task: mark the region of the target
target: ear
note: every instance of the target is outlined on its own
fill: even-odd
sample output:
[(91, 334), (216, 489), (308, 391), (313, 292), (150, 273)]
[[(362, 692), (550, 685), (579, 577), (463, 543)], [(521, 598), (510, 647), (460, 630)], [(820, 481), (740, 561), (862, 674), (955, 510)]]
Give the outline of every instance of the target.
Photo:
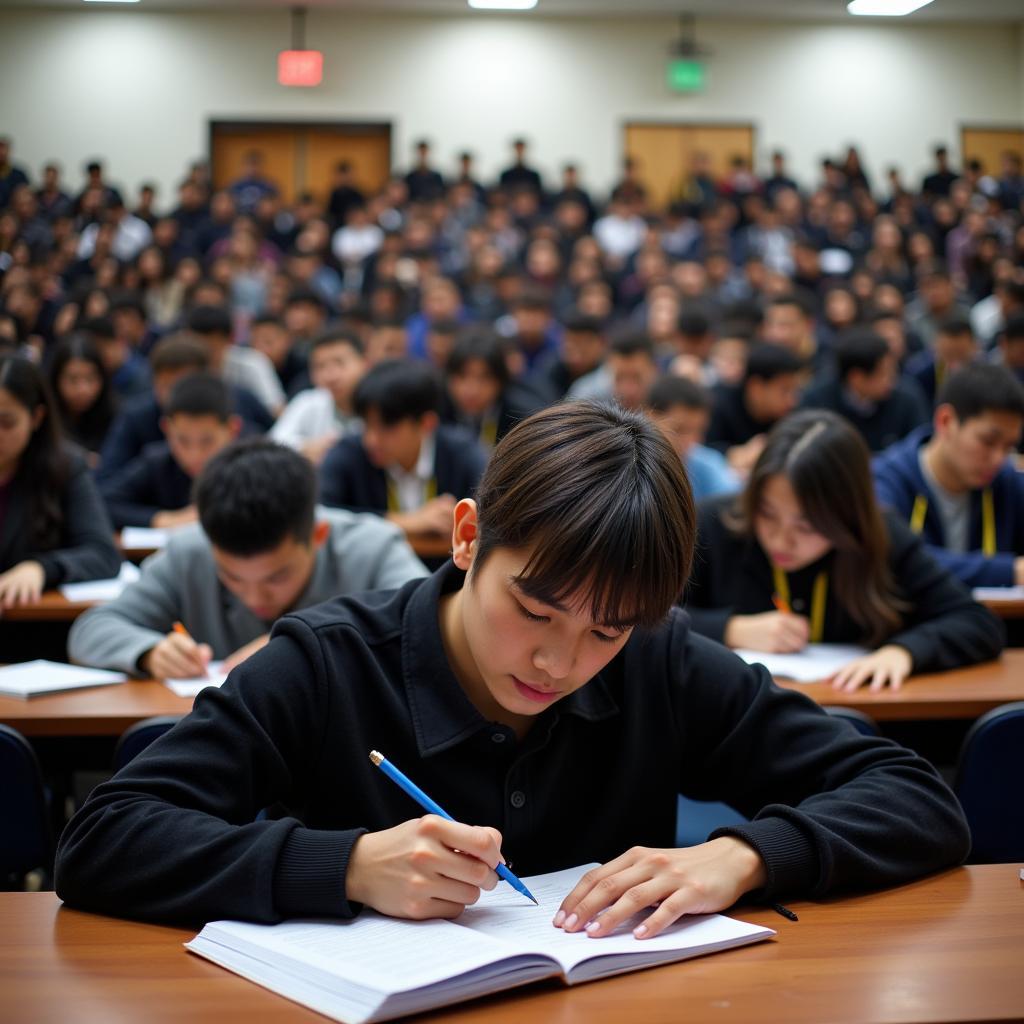
[(330, 523), (325, 520), (321, 521), (316, 521), (314, 525), (311, 537), (313, 549), (316, 550), (323, 546), (330, 534)]
[(947, 436), (950, 430), (957, 421), (957, 417), (955, 411), (951, 405), (947, 403), (938, 405), (935, 410), (933, 420), (934, 432), (939, 438)]
[(159, 423), (162, 433), (166, 436), (168, 432), (170, 425), (170, 418), (165, 415), (161, 417)]
[(425, 436), (436, 431), (440, 421), (437, 413), (432, 411), (424, 414), (420, 421), (421, 433)]
[(237, 415), (232, 415), (228, 421), (228, 426), (233, 439), (238, 437), (242, 428), (242, 421), (241, 417)]
[(465, 571), (469, 570), (475, 557), (478, 528), (477, 507), (474, 499), (462, 499), (456, 505), (453, 516), (452, 557), (457, 567)]
[(35, 410), (32, 417), (32, 432), (34, 432), (40, 428), (46, 417), (47, 410), (45, 405), (38, 405)]

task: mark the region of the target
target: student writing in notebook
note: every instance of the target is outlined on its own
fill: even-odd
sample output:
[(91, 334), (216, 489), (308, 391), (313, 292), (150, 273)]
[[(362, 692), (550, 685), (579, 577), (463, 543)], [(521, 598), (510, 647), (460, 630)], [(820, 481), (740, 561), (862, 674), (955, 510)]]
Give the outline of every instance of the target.
[(873, 468), (877, 498), (922, 537), (933, 557), (969, 586), (1007, 586), (1024, 584), (1024, 478), (1012, 462), (1024, 427), (1024, 388), (1007, 368), (998, 365), (974, 364), (957, 372), (944, 384), (932, 422), (910, 434), (906, 439), (875, 458)]
[[(695, 532), (694, 507), (681, 461), (661, 433), (640, 414), (584, 403), (565, 403), (532, 415), (498, 443), (475, 500), (459, 500), (452, 519), (453, 558), (432, 576), (391, 592), (340, 598), (280, 619), (267, 646), (236, 668), (222, 688), (201, 693), (191, 714), (92, 794), (63, 834), (56, 867), (56, 891), (72, 905), (134, 917), (194, 922), (225, 917), (267, 922), (298, 916), (350, 918), (366, 906), (399, 918), (455, 917), (497, 881), (492, 869), (502, 855), (520, 877), (592, 861), (603, 862), (566, 895), (552, 924), (598, 938), (647, 907), (636, 937), (652, 936), (683, 914), (722, 910), (748, 891), (765, 900), (895, 884), (962, 860), (970, 840), (956, 800), (927, 762), (888, 741), (861, 736), (798, 693), (777, 688), (765, 673), (691, 630), (686, 615), (672, 607), (689, 571)], [(674, 849), (678, 793), (728, 801), (753, 821), (716, 830), (704, 845)], [(376, 747), (457, 819), (426, 814), (369, 761)], [(256, 813), (272, 803), (287, 810), (259, 821)]]
[[(69, 636), (69, 654), (76, 663), (163, 678), (204, 676), (209, 659), (224, 660), (228, 671), (266, 644), (271, 623), (280, 615), (343, 594), (396, 587), (427, 572), (397, 528), (376, 516), (316, 506), (316, 472), (308, 461), (290, 449), (260, 438), (230, 446), (210, 461), (195, 484), (198, 523), (174, 532), (165, 548), (143, 563), (141, 574), (116, 600), (92, 609), (75, 621)], [(183, 624), (185, 633), (175, 630), (175, 623)]]
[(929, 555), (921, 541), (897, 516), (881, 514), (873, 493), (867, 448), (859, 434), (840, 416), (824, 410), (806, 410), (792, 415), (773, 430), (739, 498), (712, 499), (701, 505), (698, 520), (698, 551), (685, 599), (694, 629), (731, 647), (773, 652), (795, 652), (814, 642), (862, 644), (875, 650), (838, 671), (832, 682), (841, 689), (899, 687), (911, 673), (947, 669), (996, 657), (1004, 644), (1001, 625)]

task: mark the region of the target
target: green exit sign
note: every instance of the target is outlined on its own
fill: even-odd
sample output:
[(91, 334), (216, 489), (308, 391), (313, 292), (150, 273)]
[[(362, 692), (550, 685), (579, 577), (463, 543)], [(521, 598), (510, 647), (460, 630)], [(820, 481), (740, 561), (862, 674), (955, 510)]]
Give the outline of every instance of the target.
[(677, 92), (694, 92), (701, 91), (705, 84), (705, 69), (703, 63), (697, 60), (687, 59), (673, 59), (668, 62), (667, 69), (667, 81), (670, 89)]

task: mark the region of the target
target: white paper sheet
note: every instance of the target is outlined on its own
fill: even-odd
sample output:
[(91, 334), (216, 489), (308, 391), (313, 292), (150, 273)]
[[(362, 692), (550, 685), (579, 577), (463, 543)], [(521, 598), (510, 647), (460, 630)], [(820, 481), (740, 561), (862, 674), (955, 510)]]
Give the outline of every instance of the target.
[(22, 698), (83, 688), (124, 683), (128, 677), (122, 673), (65, 664), (41, 659), (0, 668), (0, 694)]
[(736, 649), (735, 653), (749, 664), (759, 663), (764, 665), (773, 677), (787, 678), (799, 682), (815, 682), (825, 680), (851, 661), (870, 653), (869, 649), (853, 645), (825, 644), (809, 644), (803, 651), (795, 654), (782, 654), (762, 652), (746, 649)]
[(127, 585), (136, 581), (140, 575), (138, 567), (127, 561), (122, 563), (118, 576), (108, 579), (65, 584), (60, 587), (60, 591), (69, 601), (80, 602), (90, 601), (97, 602), (111, 601), (118, 597)]
[(976, 601), (1024, 600), (1024, 586), (1008, 586), (1006, 587), (978, 587), (973, 589), (972, 594)]
[(202, 690), (209, 686), (217, 687), (221, 686), (227, 677), (227, 673), (223, 669), (223, 661), (213, 661), (208, 664), (208, 673), (207, 677), (185, 678), (169, 678), (163, 681), (176, 695), (183, 697), (194, 697)]
[(166, 545), (172, 531), (165, 529), (138, 527), (126, 527), (121, 530), (120, 543), (123, 549), (151, 549), (156, 550), (162, 548)]

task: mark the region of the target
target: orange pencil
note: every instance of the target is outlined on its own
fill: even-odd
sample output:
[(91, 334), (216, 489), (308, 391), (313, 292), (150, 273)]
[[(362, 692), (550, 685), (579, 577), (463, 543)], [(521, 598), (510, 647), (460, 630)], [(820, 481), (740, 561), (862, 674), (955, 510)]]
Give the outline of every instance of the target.
[[(184, 625), (180, 620), (173, 623), (172, 628), (174, 632), (190, 640), (195, 644), (196, 643)], [(209, 670), (204, 666), (203, 676), (209, 676)]]
[(791, 614), (791, 610), (788, 604), (778, 594), (774, 594), (772, 598), (773, 603), (777, 611), (786, 614)]

